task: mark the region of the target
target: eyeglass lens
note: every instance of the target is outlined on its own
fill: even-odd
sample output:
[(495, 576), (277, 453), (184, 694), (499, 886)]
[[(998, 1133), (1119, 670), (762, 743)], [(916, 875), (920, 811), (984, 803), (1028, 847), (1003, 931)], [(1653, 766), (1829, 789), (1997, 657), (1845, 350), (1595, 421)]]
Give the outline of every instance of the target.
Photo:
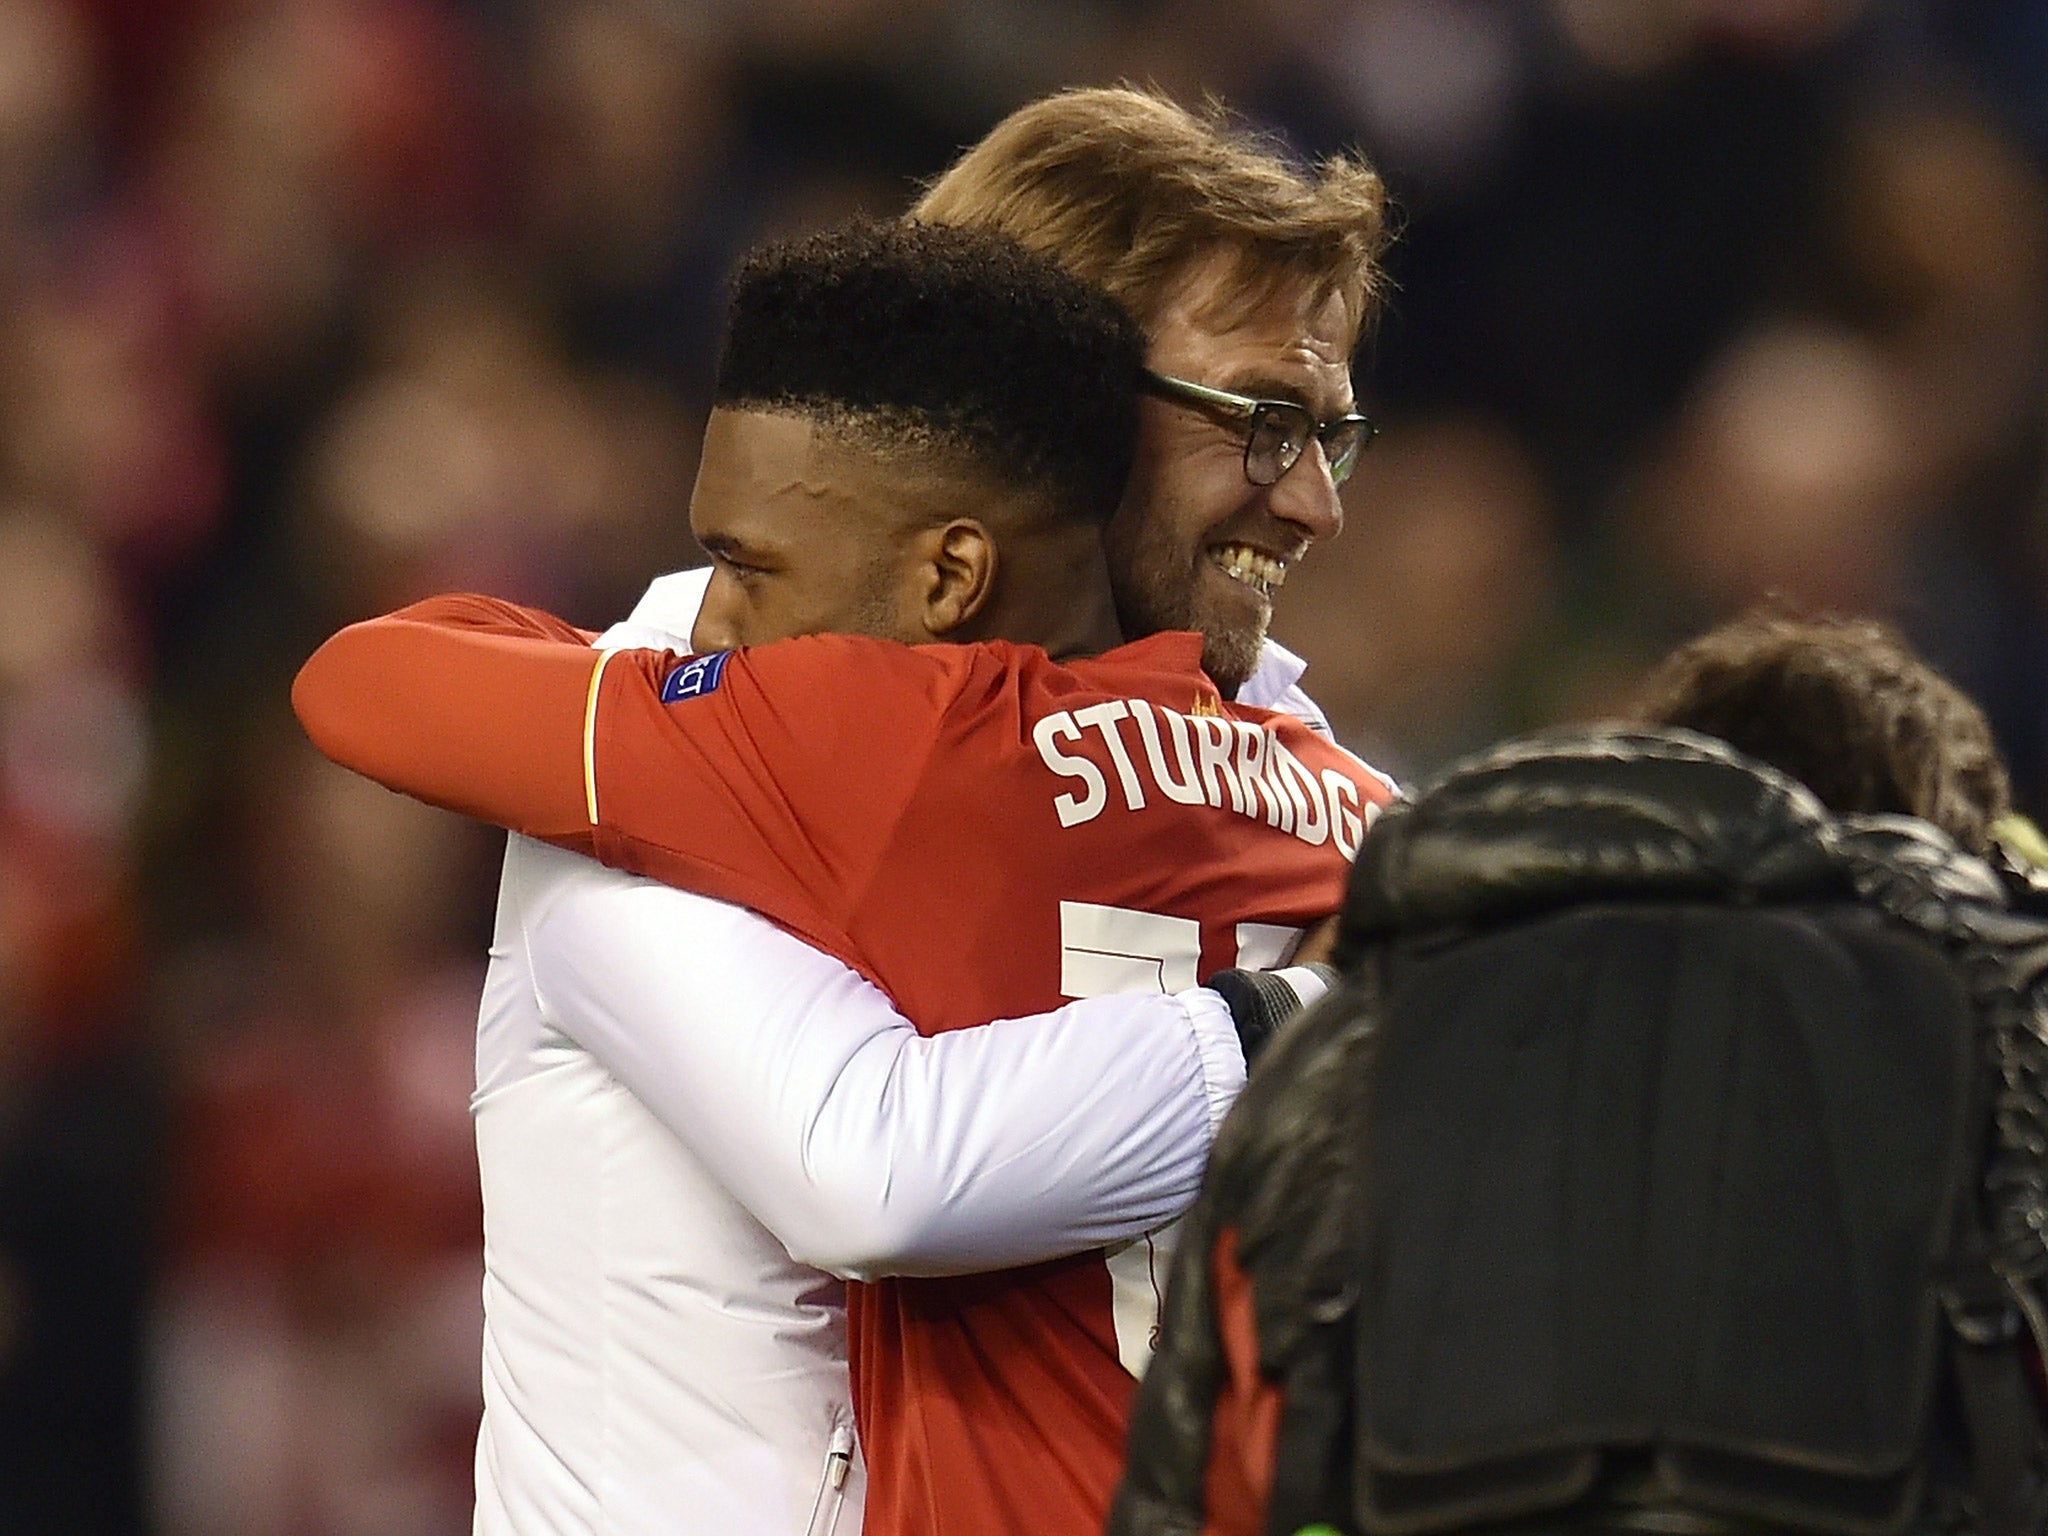
[[(1266, 402), (1254, 413), (1245, 452), (1245, 473), (1255, 485), (1272, 485), (1291, 469), (1304, 451), (1316, 423), (1306, 409), (1286, 403)], [(1342, 485), (1353, 470), (1367, 430), (1362, 422), (1339, 420), (1327, 425), (1321, 439), (1333, 482)]]

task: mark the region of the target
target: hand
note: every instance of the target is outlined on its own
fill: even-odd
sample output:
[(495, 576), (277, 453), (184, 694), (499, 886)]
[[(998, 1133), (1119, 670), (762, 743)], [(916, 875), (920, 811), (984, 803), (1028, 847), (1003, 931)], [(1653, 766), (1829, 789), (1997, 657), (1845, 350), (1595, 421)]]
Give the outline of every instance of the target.
[(1326, 964), (1296, 964), (1277, 970), (1265, 971), (1230, 969), (1215, 973), (1203, 984), (1223, 998), (1230, 1009), (1248, 1071), (1280, 1027), (1297, 1012), (1321, 998), (1337, 982), (1337, 973)]

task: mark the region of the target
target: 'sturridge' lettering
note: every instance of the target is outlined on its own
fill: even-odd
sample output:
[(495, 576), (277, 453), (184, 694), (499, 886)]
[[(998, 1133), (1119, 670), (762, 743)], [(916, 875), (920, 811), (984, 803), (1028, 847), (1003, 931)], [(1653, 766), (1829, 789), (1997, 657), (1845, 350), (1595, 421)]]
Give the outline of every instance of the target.
[(1314, 847), (1333, 840), (1345, 858), (1353, 859), (1378, 805), (1361, 799), (1358, 785), (1338, 768), (1310, 769), (1269, 727), (1231, 718), (1185, 715), (1142, 700), (1109, 700), (1074, 711), (1057, 711), (1036, 721), (1031, 737), (1047, 770), (1078, 785), (1055, 794), (1053, 806), (1062, 828), (1083, 824), (1103, 814), (1111, 805), (1110, 776), (1095, 759), (1080, 750), (1090, 733), (1099, 738), (1125, 812), (1144, 810), (1149, 790), (1172, 804), (1209, 806), (1261, 821)]

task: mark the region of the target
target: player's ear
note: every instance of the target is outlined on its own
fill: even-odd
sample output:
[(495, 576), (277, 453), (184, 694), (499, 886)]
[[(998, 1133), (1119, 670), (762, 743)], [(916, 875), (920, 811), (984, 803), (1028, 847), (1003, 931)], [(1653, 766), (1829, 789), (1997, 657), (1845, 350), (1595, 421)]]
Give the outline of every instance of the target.
[(998, 561), (996, 543), (983, 524), (974, 519), (956, 518), (926, 530), (922, 537), (924, 574), (921, 622), (930, 639), (939, 640), (957, 632), (983, 610), (994, 591)]

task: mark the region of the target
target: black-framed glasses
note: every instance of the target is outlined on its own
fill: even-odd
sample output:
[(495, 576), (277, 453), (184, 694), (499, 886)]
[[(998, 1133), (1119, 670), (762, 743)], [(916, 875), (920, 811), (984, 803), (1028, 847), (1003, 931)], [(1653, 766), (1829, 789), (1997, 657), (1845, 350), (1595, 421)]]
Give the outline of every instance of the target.
[(1340, 486), (1351, 476), (1359, 455), (1377, 435), (1378, 427), (1370, 418), (1354, 413), (1318, 422), (1306, 407), (1294, 402), (1255, 398), (1147, 370), (1144, 381), (1153, 392), (1227, 416), (1245, 431), (1244, 472), (1251, 485), (1272, 486), (1297, 463), (1312, 436), (1321, 443), (1333, 484)]

